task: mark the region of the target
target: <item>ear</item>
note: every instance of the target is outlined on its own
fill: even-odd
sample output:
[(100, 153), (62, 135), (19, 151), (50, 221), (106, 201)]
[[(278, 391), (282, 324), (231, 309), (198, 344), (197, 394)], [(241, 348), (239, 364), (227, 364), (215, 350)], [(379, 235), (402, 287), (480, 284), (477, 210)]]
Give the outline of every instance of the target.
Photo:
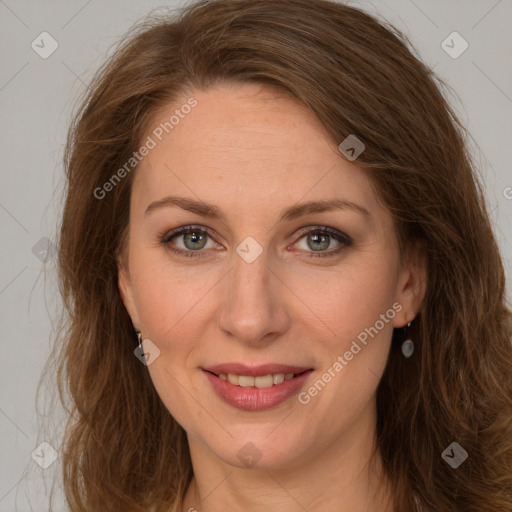
[(393, 319), (393, 326), (396, 328), (404, 327), (415, 318), (420, 309), (425, 296), (427, 285), (427, 263), (425, 254), (421, 249), (419, 245), (408, 251), (408, 255), (406, 261), (402, 266), (397, 283), (396, 296), (395, 301), (402, 305), (402, 309), (398, 312)]
[(118, 271), (118, 287), (121, 298), (128, 313), (135, 329), (140, 330), (140, 324), (134, 297), (132, 282), (130, 275), (127, 259), (125, 257), (121, 252), (116, 255)]

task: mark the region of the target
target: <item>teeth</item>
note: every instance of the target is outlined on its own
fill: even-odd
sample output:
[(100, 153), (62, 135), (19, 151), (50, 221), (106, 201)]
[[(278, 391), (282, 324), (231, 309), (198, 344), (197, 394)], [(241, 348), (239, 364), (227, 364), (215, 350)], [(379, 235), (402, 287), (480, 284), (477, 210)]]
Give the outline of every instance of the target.
[(264, 376), (259, 376), (254, 379), (256, 388), (268, 388), (273, 386), (273, 376), (271, 375), (268, 375)]
[(239, 377), (238, 375), (228, 374), (227, 377), (228, 382), (235, 385), (239, 385)]
[(240, 375), (242, 376), (238, 376), (238, 385), (242, 387), (250, 387), (254, 386), (255, 382), (255, 378), (251, 376), (244, 376)]
[(282, 383), (285, 379), (285, 375), (283, 374), (277, 374), (273, 375), (273, 384), (278, 384)]
[(280, 384), (286, 380), (290, 380), (294, 377), (293, 373), (279, 373), (275, 374), (271, 374), (257, 377), (231, 374), (220, 374), (218, 375), (221, 380), (227, 380), (229, 383), (243, 387), (268, 388)]

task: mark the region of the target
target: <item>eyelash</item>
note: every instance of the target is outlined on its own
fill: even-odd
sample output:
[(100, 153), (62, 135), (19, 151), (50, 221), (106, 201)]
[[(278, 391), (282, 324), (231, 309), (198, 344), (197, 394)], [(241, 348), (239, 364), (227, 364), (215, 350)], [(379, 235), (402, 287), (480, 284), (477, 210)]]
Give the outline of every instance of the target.
[[(349, 236), (335, 229), (324, 226), (314, 226), (313, 228), (300, 231), (300, 236), (299, 240), (310, 233), (327, 234), (342, 244), (341, 247), (333, 251), (315, 253), (311, 251), (305, 251), (310, 253), (308, 257), (316, 258), (331, 257), (338, 255), (344, 248), (350, 246), (353, 242)], [(161, 243), (170, 251), (179, 255), (194, 258), (206, 257), (198, 253), (204, 253), (204, 249), (195, 251), (178, 249), (171, 247), (168, 243), (176, 236), (190, 232), (197, 232), (206, 233), (211, 239), (213, 234), (210, 229), (202, 226), (194, 225), (183, 226), (165, 234), (161, 239)]]

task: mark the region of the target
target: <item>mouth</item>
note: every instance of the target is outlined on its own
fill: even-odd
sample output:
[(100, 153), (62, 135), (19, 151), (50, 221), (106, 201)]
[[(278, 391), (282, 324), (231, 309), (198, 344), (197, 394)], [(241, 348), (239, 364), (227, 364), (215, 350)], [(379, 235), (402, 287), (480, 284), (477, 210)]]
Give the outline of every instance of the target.
[(216, 373), (205, 370), (207, 372), (224, 381), (226, 381), (233, 385), (241, 387), (249, 388), (251, 387), (261, 389), (268, 388), (282, 384), (284, 381), (288, 381), (313, 370), (309, 369), (299, 373), (276, 373), (258, 376), (234, 374), (232, 373)]
[(249, 411), (257, 411), (275, 407), (289, 399), (299, 391), (310, 375), (314, 372), (313, 368), (284, 365), (265, 365), (257, 367), (249, 367), (238, 364), (227, 364), (202, 369), (204, 374), (207, 378), (217, 396), (226, 403), (238, 409)]

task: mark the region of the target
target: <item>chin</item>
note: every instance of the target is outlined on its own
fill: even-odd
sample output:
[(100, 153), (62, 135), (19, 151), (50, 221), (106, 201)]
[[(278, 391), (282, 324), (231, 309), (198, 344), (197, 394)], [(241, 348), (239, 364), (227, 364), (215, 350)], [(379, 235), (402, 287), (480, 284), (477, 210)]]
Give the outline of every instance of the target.
[(288, 433), (280, 433), (275, 435), (269, 434), (275, 427), (270, 428), (266, 424), (263, 428), (246, 430), (238, 435), (233, 434), (233, 438), (228, 437), (222, 446), (210, 446), (211, 450), (226, 463), (232, 466), (243, 469), (276, 470), (295, 466), (300, 458), (308, 451), (304, 437), (297, 434), (296, 439)]

